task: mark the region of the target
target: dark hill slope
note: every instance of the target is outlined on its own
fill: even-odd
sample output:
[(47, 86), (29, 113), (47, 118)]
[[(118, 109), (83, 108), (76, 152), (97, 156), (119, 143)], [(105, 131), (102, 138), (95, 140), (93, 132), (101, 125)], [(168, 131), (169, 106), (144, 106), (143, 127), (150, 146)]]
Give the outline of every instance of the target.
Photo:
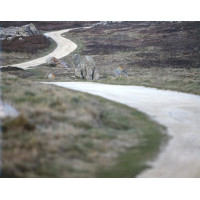
[(172, 67), (181, 68), (200, 67), (200, 22), (123, 22), (121, 23), (113, 23), (103, 26), (97, 26), (91, 29), (81, 30), (80, 29), (71, 31), (68, 35), (72, 40), (82, 44), (79, 50), (79, 54), (92, 55), (101, 63), (101, 66), (111, 67), (120, 64), (126, 67)]

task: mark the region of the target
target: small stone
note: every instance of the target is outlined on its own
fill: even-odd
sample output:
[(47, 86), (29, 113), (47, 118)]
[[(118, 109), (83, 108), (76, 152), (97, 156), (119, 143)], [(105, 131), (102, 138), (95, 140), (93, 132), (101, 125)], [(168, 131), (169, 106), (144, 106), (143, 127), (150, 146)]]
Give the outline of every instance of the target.
[(127, 71), (122, 67), (120, 66), (114, 70), (115, 77), (116, 76), (128, 76)]
[(55, 78), (55, 75), (50, 73), (49, 75), (48, 73), (48, 78), (51, 79), (51, 78)]

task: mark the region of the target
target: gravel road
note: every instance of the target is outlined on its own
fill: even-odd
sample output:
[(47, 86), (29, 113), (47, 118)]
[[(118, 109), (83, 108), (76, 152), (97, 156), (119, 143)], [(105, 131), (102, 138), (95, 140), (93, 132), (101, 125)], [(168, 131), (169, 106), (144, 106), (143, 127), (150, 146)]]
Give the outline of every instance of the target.
[[(49, 82), (45, 84), (52, 84), (70, 89), (97, 95), (129, 106), (137, 109), (147, 114), (161, 124), (167, 127), (169, 135), (173, 137), (172, 138), (167, 146), (162, 151), (154, 162), (150, 163), (152, 168), (145, 171), (137, 177), (200, 177), (200, 96), (171, 91), (161, 90), (139, 86), (131, 86), (111, 85), (87, 82)], [(62, 34), (67, 32), (72, 29), (68, 29), (64, 30), (45, 33), (46, 37), (51, 37), (57, 44), (56, 49), (48, 55), (34, 60), (19, 64), (13, 65), (24, 69), (31, 67), (37, 66), (44, 63), (48, 57), (62, 58), (75, 50), (77, 45), (71, 41), (63, 37)]]
[[(59, 59), (66, 56), (72, 52), (77, 48), (77, 45), (70, 40), (66, 39), (67, 38), (62, 37), (62, 33), (63, 34), (73, 29), (65, 29), (65, 30), (56, 31), (44, 33), (44, 35), (51, 38), (56, 42), (57, 46), (51, 53), (43, 57), (39, 58), (27, 62), (16, 64), (10, 65), (8, 66), (13, 66), (18, 67), (24, 69), (28, 69), (28, 68), (37, 66), (45, 63), (48, 57), (55, 57), (58, 59)], [(91, 28), (89, 27), (83, 27), (86, 28)], [(78, 28), (73, 28), (74, 29), (72, 30), (76, 29)], [(4, 67), (6, 66), (1, 66)]]
[(137, 109), (149, 115), (155, 120), (166, 127), (167, 127), (169, 135), (172, 136), (167, 146), (161, 152), (156, 160), (150, 163), (152, 167), (139, 175), (138, 177), (200, 177), (200, 96), (178, 92), (165, 90), (160, 90), (153, 88), (148, 88), (140, 86), (130, 86), (112, 85), (87, 82), (50, 82), (47, 84), (52, 84), (66, 88), (96, 95), (124, 104)]

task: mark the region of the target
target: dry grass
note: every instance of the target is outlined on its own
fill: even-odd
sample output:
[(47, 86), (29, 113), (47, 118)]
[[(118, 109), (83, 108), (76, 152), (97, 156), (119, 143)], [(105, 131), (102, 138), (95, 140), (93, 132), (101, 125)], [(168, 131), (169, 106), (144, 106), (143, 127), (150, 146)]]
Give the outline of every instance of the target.
[[(126, 106), (102, 99), (102, 98), (68, 90), (54, 86), (41, 84), (32, 81), (28, 78), (21, 79), (16, 76), (4, 72), (2, 76), (3, 77), (2, 86), (3, 100), (12, 105), (20, 112), (20, 116), (14, 120), (10, 119), (3, 119), (2, 124), (3, 129), (2, 136), (2, 176), (5, 177), (133, 177), (147, 167), (146, 161), (155, 157), (159, 151), (161, 145), (165, 140), (164, 128), (149, 119), (143, 114)], [(120, 168), (122, 170), (119, 174)]]
[(37, 58), (42, 57), (48, 54), (53, 51), (56, 47), (56, 43), (51, 39), (49, 39), (50, 43), (50, 45), (48, 47), (41, 50), (38, 49), (37, 52), (33, 53), (23, 52), (25, 53), (19, 52), (1, 52), (1, 58), (2, 60), (1, 65), (3, 66), (7, 65), (16, 64), (27, 61), (32, 60)]
[[(47, 81), (48, 72), (55, 74), (53, 81), (71, 81), (75, 69), (51, 68), (43, 65), (38, 68), (21, 71), (3, 73), (3, 80), (2, 84), (3, 100), (17, 108), (21, 115), (16, 120), (4, 119), (3, 124), (3, 149), (2, 153), (3, 161), (3, 177), (12, 177), (134, 177), (148, 166), (145, 161), (155, 158), (161, 145), (166, 139), (163, 128), (151, 120), (145, 115), (131, 108), (97, 97), (82, 93), (75, 92), (54, 86), (35, 83), (41, 81)], [(183, 23), (171, 24), (168, 28), (167, 24), (156, 23), (152, 27), (141, 22), (130, 25), (128, 21), (122, 27), (113, 25), (109, 28), (85, 30), (78, 30), (67, 33), (66, 37), (78, 44), (77, 50), (64, 59), (70, 64), (74, 53), (87, 54), (92, 56), (96, 62), (97, 67), (104, 78), (98, 81), (104, 83), (137, 85), (182, 91), (196, 94), (200, 94), (200, 81), (198, 64), (199, 60), (197, 49), (199, 42), (198, 37), (199, 23), (186, 23), (182, 31)], [(120, 65), (127, 69), (129, 77), (112, 77), (114, 68)], [(181, 46), (177, 46), (180, 42)], [(180, 41), (187, 41), (186, 43)]]
[[(83, 30), (74, 30), (66, 34), (66, 37), (77, 43), (78, 47), (75, 53), (91, 55), (95, 61), (98, 69), (103, 78), (98, 82), (114, 84), (139, 85), (150, 87), (154, 87), (162, 89), (167, 89), (174, 90), (196, 94), (200, 94), (200, 85), (199, 50), (199, 33), (200, 26), (199, 22), (176, 22), (172, 23), (168, 22), (122, 22), (124, 23), (111, 25), (102, 27)], [(122, 66), (127, 70), (129, 77), (122, 77), (114, 78), (114, 71), (118, 66)], [(70, 58), (66, 56), (66, 60)]]
[(105, 75), (106, 78), (99, 80), (98, 82), (110, 84), (132, 85), (139, 85), (149, 87), (153, 87), (161, 89), (165, 89), (178, 91), (200, 95), (200, 68), (181, 69), (167, 68), (140, 68), (136, 67), (128, 70), (129, 77), (113, 77), (106, 74)]

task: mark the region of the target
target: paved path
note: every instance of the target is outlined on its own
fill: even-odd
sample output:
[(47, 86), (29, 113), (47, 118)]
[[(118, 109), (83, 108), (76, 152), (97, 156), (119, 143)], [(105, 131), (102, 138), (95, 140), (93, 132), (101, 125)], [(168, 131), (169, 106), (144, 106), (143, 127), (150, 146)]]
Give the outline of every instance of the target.
[(146, 113), (158, 122), (168, 128), (168, 132), (172, 137), (168, 144), (158, 157), (157, 160), (151, 163), (152, 168), (143, 172), (139, 177), (200, 177), (200, 96), (178, 92), (154, 89), (156, 88), (148, 88), (140, 86), (131, 86), (111, 85), (88, 82), (48, 82), (48, 84), (52, 84), (66, 88), (96, 95), (121, 103), (122, 103)]

